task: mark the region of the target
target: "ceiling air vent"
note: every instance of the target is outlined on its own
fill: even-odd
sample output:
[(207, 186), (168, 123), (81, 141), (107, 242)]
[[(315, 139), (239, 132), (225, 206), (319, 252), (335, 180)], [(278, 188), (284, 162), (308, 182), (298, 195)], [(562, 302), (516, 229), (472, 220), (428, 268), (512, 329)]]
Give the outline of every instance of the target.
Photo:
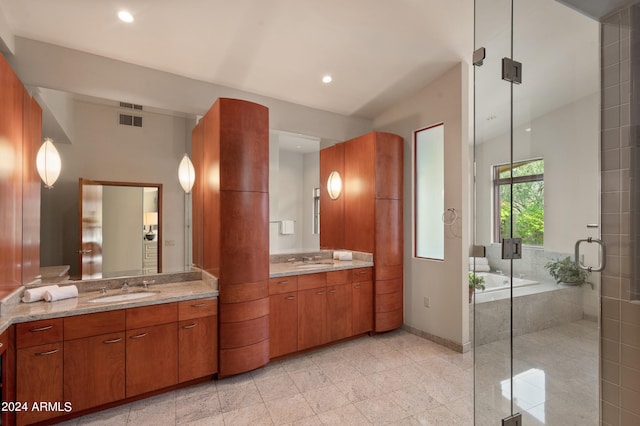
[(137, 127), (142, 127), (142, 121), (143, 117), (126, 114), (119, 114), (119, 124), (121, 125)]
[(124, 102), (121, 102), (119, 103), (120, 107), (125, 108), (137, 110), (143, 110), (143, 106), (141, 105)]

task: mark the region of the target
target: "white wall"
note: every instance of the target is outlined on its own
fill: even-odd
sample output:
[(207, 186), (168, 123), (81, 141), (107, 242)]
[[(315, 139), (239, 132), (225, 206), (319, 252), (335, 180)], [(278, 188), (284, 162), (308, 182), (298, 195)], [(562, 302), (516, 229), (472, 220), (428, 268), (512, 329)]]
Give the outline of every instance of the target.
[[(404, 137), (404, 172), (405, 274), (404, 278), (405, 300), (405, 324), (461, 346), (468, 345), (468, 313), (467, 254), (469, 243), (469, 231), (468, 222), (472, 212), (469, 205), (469, 135), (471, 111), (469, 106), (471, 74), (467, 63), (460, 63), (409, 99), (398, 104), (374, 120), (374, 130), (396, 133)], [(454, 226), (445, 228), (445, 261), (436, 261), (413, 258), (413, 249), (413, 132), (418, 129), (444, 121), (445, 131), (445, 208), (454, 208), (458, 211), (460, 219)], [(423, 307), (423, 297), (430, 297), (430, 308)]]
[[(143, 112), (144, 128), (137, 128), (118, 125), (118, 108), (77, 101), (75, 113), (74, 144), (57, 144), (62, 160), (62, 174), (52, 190), (42, 190), (42, 230), (41, 259), (43, 265), (77, 264), (76, 257), (78, 229), (78, 178), (107, 181), (155, 183), (163, 185), (163, 271), (176, 271), (184, 268), (185, 230), (184, 201), (185, 195), (177, 180), (177, 167), (190, 141), (185, 140), (187, 120), (183, 118), (155, 113)], [(78, 268), (72, 268), (72, 275)]]
[(343, 141), (371, 131), (372, 122), (366, 119), (346, 116), (303, 106), (223, 86), (196, 80), (79, 51), (20, 37), (15, 37), (15, 56), (8, 55), (7, 59), (24, 84), (33, 86), (44, 87), (100, 98), (130, 102), (146, 106), (199, 115), (203, 115), (219, 97), (235, 98), (256, 102), (269, 108), (269, 128), (273, 129)]

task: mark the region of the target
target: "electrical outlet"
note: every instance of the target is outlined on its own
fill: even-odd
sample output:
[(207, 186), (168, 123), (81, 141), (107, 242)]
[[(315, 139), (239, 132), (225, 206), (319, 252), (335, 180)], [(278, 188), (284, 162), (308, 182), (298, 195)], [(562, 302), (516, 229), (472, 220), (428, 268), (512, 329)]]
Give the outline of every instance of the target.
[(424, 297), (424, 307), (429, 308), (430, 306), (430, 297)]
[(169, 247), (174, 246), (175, 246), (175, 240), (165, 240), (165, 246)]

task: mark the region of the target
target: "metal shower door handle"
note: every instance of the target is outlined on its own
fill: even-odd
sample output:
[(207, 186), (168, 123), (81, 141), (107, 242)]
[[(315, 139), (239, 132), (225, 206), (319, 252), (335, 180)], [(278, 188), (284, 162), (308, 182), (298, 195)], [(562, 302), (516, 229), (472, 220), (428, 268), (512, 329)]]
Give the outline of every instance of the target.
[[(577, 268), (583, 270), (590, 272), (600, 272), (605, 268), (606, 264), (606, 248), (604, 242), (600, 239), (590, 237), (586, 239), (579, 239), (575, 244), (575, 254), (574, 261)], [(587, 266), (583, 265), (580, 261), (580, 246), (582, 242), (591, 243), (596, 243), (600, 245), (600, 264), (596, 267)]]

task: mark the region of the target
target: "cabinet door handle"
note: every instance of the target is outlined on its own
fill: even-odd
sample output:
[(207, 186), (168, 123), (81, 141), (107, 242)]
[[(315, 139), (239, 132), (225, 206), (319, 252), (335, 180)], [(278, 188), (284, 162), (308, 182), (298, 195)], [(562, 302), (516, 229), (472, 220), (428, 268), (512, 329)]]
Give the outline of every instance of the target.
[(276, 284), (280, 285), (283, 285), (289, 282), (288, 280), (283, 280), (285, 281), (280, 281)]
[(0, 343), (0, 348), (4, 347), (3, 346), (3, 343)]
[(55, 349), (53, 350), (52, 350), (44, 352), (40, 352), (35, 354), (37, 356), (44, 356), (54, 354), (60, 351), (58, 350), (60, 349)]
[(146, 333), (138, 334), (140, 335), (130, 336), (130, 338), (135, 339), (142, 338), (146, 336), (147, 336), (148, 333), (144, 332)]
[(318, 292), (315, 294), (319, 295), (323, 295), (327, 293), (325, 292)]
[(197, 304), (192, 304), (191, 306), (195, 308), (203, 307), (207, 305), (204, 303), (199, 303)]
[(288, 300), (295, 300), (296, 297), (294, 296), (289, 296), (285, 299)]
[(193, 324), (183, 326), (182, 328), (185, 329), (190, 329), (196, 327), (197, 323), (191, 323)]
[(331, 290), (328, 292), (332, 293), (336, 293), (338, 291), (334, 289), (335, 290)]
[(353, 287), (356, 289), (360, 289), (361, 287), (361, 285), (357, 285)]
[(367, 271), (359, 271), (360, 276), (361, 275), (366, 274), (369, 272)]
[(53, 325), (50, 325), (46, 326), (37, 328), (33, 328), (29, 331), (33, 332), (36, 332), (45, 331), (53, 328)]
[(123, 339), (121, 338), (115, 338), (117, 339), (106, 340), (102, 342), (105, 344), (110, 344), (119, 342)]

